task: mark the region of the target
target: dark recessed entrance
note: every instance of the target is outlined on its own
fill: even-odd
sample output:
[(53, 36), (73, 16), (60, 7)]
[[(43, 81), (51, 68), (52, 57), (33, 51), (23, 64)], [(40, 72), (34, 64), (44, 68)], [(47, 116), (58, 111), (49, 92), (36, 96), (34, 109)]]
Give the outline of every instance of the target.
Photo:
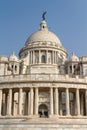
[(46, 105), (45, 104), (41, 104), (39, 107), (39, 116), (42, 118), (48, 118), (48, 109)]

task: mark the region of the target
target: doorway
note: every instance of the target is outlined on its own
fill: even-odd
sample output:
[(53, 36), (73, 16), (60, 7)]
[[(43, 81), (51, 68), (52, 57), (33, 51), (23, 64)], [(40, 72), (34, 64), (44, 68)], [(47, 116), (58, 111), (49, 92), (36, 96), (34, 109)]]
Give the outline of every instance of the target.
[(48, 108), (45, 104), (41, 104), (39, 107), (39, 111), (38, 114), (39, 112), (39, 117), (42, 118), (48, 118)]

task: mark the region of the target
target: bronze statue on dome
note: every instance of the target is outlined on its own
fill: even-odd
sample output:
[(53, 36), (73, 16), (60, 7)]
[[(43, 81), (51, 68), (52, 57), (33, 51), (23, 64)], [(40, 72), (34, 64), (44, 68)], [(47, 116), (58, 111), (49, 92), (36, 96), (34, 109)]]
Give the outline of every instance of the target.
[(47, 11), (43, 12), (42, 17), (43, 20), (45, 20), (45, 16), (47, 12), (45, 12)]

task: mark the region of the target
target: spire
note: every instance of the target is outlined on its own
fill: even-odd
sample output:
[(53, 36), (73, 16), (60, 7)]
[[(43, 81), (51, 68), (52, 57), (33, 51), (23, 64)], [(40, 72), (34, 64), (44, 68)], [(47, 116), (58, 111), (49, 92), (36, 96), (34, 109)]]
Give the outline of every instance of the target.
[(75, 54), (76, 53), (72, 52), (72, 56), (75, 56)]
[(15, 56), (15, 52), (13, 51), (11, 55)]

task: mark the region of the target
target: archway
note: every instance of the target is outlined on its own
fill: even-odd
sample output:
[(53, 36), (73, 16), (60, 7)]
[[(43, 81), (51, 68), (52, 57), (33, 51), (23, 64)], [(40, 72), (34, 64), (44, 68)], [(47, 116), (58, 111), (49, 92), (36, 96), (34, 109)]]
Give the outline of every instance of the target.
[(40, 117), (43, 118), (47, 118), (48, 116), (48, 108), (45, 104), (41, 104), (39, 107), (39, 111), (38, 112)]

